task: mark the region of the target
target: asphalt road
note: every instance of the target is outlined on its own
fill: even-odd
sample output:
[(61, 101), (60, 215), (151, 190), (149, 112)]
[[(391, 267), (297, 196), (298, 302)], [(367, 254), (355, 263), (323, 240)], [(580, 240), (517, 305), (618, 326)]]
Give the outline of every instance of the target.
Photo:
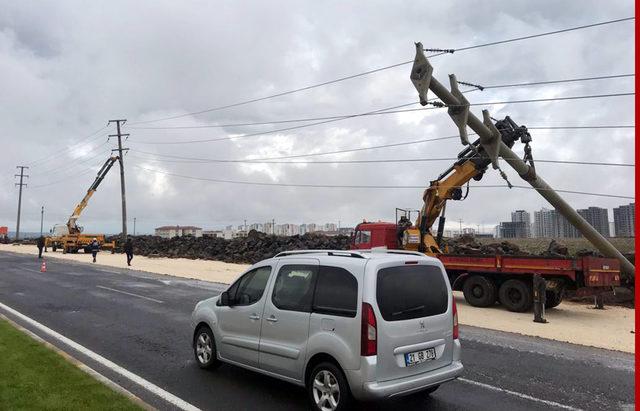
[[(31, 318), (203, 410), (306, 410), (306, 392), (301, 388), (235, 367), (225, 365), (212, 372), (200, 370), (195, 364), (190, 345), (191, 334), (190, 314), (197, 301), (218, 294), (225, 286), (193, 280), (51, 259), (47, 261), (48, 271), (40, 274), (37, 257), (0, 252), (0, 302)], [(463, 348), (464, 378), (444, 385), (430, 397), (419, 394), (380, 403), (359, 405), (361, 409), (398, 410), (464, 410), (569, 409), (599, 410), (630, 409), (634, 401), (634, 359), (632, 355), (469, 327), (460, 327)], [(158, 409), (175, 409), (169, 403), (83, 354), (54, 339), (0, 308), (0, 312), (104, 375)]]

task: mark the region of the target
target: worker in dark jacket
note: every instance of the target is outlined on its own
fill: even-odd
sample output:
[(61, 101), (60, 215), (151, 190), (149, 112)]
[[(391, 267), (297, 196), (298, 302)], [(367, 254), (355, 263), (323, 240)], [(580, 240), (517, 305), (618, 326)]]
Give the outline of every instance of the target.
[(38, 258), (41, 259), (42, 257), (42, 253), (43, 249), (45, 246), (45, 240), (43, 236), (40, 236), (37, 241), (38, 254)]
[(97, 238), (93, 238), (93, 239), (89, 247), (90, 250), (92, 254), (94, 264), (96, 261), (96, 256), (99, 250), (100, 246), (97, 240)]
[(126, 253), (128, 266), (131, 266), (131, 261), (133, 257), (133, 246), (131, 238), (128, 238), (125, 243), (124, 248), (124, 252)]

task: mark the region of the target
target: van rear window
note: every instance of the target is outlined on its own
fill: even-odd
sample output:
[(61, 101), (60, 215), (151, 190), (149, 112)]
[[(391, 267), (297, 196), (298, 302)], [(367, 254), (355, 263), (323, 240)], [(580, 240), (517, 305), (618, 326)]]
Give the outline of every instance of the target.
[(376, 295), (378, 306), (385, 321), (396, 321), (431, 316), (446, 312), (448, 305), (448, 292), (443, 273), (439, 267), (428, 265), (406, 265), (386, 268), (378, 270)]

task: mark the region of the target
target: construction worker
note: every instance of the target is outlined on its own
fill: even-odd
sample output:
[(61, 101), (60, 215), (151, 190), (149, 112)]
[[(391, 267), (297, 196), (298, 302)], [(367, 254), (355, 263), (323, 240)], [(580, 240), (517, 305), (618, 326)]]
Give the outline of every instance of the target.
[(131, 261), (133, 257), (133, 246), (131, 238), (128, 238), (125, 243), (124, 248), (124, 252), (126, 253), (128, 266), (131, 266)]
[(96, 261), (96, 256), (98, 252), (100, 247), (98, 242), (97, 239), (98, 238), (93, 238), (93, 239), (90, 245), (90, 249), (92, 254), (93, 259), (93, 263), (97, 262)]
[(44, 246), (45, 246), (45, 240), (43, 236), (40, 236), (37, 241), (38, 254), (38, 258), (41, 259)]

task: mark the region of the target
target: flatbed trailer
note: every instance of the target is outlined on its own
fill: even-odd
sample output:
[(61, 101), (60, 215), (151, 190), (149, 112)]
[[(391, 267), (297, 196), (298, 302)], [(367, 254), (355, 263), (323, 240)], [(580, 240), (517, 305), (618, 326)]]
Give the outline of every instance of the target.
[(55, 236), (45, 238), (45, 252), (50, 247), (54, 253), (57, 249), (61, 249), (63, 253), (76, 253), (81, 250), (85, 252), (90, 252), (88, 248), (94, 237), (97, 240), (101, 250), (109, 250), (113, 253), (115, 253), (116, 244), (115, 241), (107, 242), (104, 234), (63, 234), (65, 235)]
[[(575, 290), (577, 294), (584, 296), (597, 295), (620, 285), (621, 273), (619, 260), (612, 258), (606, 258), (587, 256), (573, 258), (534, 256), (500, 255), (471, 255), (440, 253), (425, 253), (440, 260), (444, 265), (454, 290), (463, 291), (465, 299), (470, 305), (481, 307), (491, 307), (498, 301), (510, 311), (522, 312), (530, 309), (533, 302), (533, 276), (537, 274), (547, 281), (546, 308), (553, 308), (560, 304), (567, 290)], [(400, 249), (396, 224), (385, 222), (363, 222), (357, 226), (351, 242), (351, 249), (369, 249), (377, 247), (385, 247), (391, 249)]]

